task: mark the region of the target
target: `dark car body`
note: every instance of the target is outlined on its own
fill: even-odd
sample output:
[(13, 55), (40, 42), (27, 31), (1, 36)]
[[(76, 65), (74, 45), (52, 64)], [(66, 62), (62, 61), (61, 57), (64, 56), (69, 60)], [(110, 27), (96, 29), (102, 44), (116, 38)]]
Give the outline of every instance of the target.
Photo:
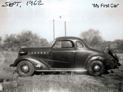
[(34, 71), (42, 71), (40, 72), (47, 71), (76, 71), (81, 70), (79, 71), (87, 70), (88, 72), (89, 64), (92, 63), (94, 61), (99, 61), (104, 64), (103, 65), (106, 71), (107, 70), (112, 69), (118, 67), (119, 63), (119, 61), (115, 53), (111, 53), (111, 54), (103, 52), (104, 51), (98, 51), (91, 48), (81, 39), (77, 37), (59, 37), (55, 39), (51, 47), (27, 48), (21, 48), (19, 51), (18, 57), (15, 61), (11, 66), (16, 67), (22, 61), (27, 61), (31, 63), (34, 69)]

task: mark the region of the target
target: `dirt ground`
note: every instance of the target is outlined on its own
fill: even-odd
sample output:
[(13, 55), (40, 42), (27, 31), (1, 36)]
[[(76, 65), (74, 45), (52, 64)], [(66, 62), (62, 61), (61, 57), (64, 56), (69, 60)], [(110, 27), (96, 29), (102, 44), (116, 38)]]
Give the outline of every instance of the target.
[(80, 74), (69, 73), (65, 74), (56, 73), (52, 74), (53, 73), (49, 73), (41, 74), (43, 73), (34, 74), (33, 76), (29, 77), (20, 77), (16, 74), (17, 73), (13, 74), (14, 69), (6, 69), (1, 71), (0, 76), (0, 77), (4, 79), (2, 83), (4, 90), (12, 90), (10, 91), (4, 91), (7, 92), (59, 92), (79, 92), (123, 92), (123, 65), (118, 69), (114, 69), (113, 72), (115, 73), (103, 74), (102, 76), (98, 77), (91, 76), (84, 72)]
[[(0, 91), (1, 92), (123, 92), (123, 64), (117, 69), (113, 69), (111, 73), (111, 71), (107, 74), (103, 74), (102, 76), (98, 77), (88, 75), (87, 72), (79, 73), (80, 74), (68, 73), (64, 74), (56, 73), (37, 73), (30, 77), (19, 77), (15, 72), (13, 75), (15, 68), (10, 68), (8, 63), (8, 65), (7, 66), (4, 62), (5, 65), (2, 66), (6, 66), (4, 68), (0, 68), (0, 81), (3, 87), (3, 91)], [(123, 61), (123, 59), (120, 53), (120, 60), (121, 64)], [(6, 62), (8, 62), (7, 60)]]

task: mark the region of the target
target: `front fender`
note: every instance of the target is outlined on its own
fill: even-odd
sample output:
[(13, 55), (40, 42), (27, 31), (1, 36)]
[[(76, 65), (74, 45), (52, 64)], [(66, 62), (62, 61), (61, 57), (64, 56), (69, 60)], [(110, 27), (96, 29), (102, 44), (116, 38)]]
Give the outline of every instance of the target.
[(103, 62), (104, 64), (105, 58), (106, 57), (96, 55), (94, 56), (92, 56), (87, 59), (85, 63), (85, 67), (87, 70), (89, 65), (92, 61), (96, 60), (99, 60)]
[(38, 68), (45, 69), (50, 69), (50, 67), (44, 60), (37, 57), (29, 56), (21, 56), (17, 58), (12, 65), (9, 65), (15, 67), (17, 66), (19, 62), (26, 60), (30, 62), (31, 62), (35, 69), (40, 69)]

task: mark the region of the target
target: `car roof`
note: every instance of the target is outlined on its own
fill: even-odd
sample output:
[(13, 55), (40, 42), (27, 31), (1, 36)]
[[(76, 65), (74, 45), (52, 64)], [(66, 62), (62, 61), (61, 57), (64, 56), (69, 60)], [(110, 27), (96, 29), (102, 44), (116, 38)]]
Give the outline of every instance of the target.
[(70, 36), (63, 36), (61, 37), (57, 37), (56, 40), (65, 40), (72, 39), (81, 40), (83, 40), (78, 37)]

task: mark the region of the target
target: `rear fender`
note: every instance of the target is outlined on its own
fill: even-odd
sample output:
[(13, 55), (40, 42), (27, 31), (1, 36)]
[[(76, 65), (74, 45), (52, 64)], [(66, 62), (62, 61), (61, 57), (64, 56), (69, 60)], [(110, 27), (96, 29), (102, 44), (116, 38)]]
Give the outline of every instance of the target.
[(17, 66), (19, 62), (26, 60), (27, 61), (31, 62), (35, 69), (50, 69), (50, 66), (43, 60), (42, 59), (30, 56), (20, 56), (22, 57), (18, 57), (15, 61), (13, 65), (13, 67)]

